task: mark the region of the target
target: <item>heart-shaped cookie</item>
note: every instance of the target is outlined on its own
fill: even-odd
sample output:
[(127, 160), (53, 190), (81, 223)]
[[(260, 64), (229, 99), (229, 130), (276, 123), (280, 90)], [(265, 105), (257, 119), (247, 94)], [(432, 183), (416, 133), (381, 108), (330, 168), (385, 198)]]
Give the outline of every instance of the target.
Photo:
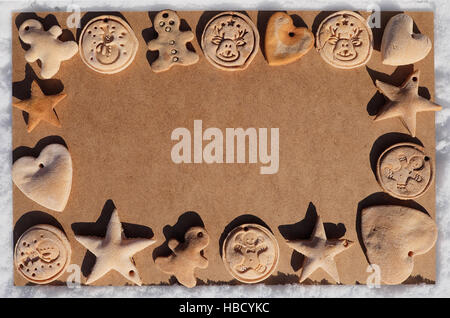
[(366, 250), (367, 257), (370, 263), (378, 265), (380, 269), (381, 280), (387, 284), (399, 284), (406, 280), (410, 275), (414, 266), (414, 257), (428, 252), (435, 244), (437, 237), (437, 228), (434, 221), (426, 214), (417, 210), (411, 208), (400, 206), (386, 205), (384, 206), (374, 206), (362, 210), (361, 217), (361, 231), (362, 237)]
[(295, 27), (292, 18), (287, 14), (283, 12), (277, 12), (271, 16), (268, 22), (265, 37), (265, 53), (269, 65), (284, 65), (295, 61), (299, 59), (309, 51), (313, 47), (314, 41), (314, 35), (306, 27)]
[(413, 26), (414, 22), (412, 18), (405, 14), (398, 14), (391, 18), (386, 26), (383, 34), (381, 47), (382, 59), (382, 63), (388, 65), (395, 65), (393, 66), (412, 64), (421, 60), (427, 56), (431, 49), (432, 45), (430, 38), (425, 35), (413, 33)]
[(63, 145), (57, 144), (50, 144), (43, 149), (37, 158), (31, 157), (22, 157), (15, 161), (12, 168), (12, 178), (17, 187), (30, 199), (47, 208), (57, 211), (63, 211), (69, 198), (72, 181), (72, 161), (69, 151)]

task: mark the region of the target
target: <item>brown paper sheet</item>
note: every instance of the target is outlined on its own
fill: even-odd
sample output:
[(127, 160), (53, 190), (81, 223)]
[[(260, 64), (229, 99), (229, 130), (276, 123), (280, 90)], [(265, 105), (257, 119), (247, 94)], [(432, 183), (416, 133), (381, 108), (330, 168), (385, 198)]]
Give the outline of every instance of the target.
[[(184, 22), (197, 35), (192, 44), (200, 59), (197, 64), (187, 67), (174, 67), (169, 71), (157, 74), (150, 69), (149, 61), (152, 57), (145, 44), (153, 37), (152, 20), (156, 12), (122, 12), (139, 39), (139, 48), (134, 62), (129, 68), (115, 75), (104, 75), (87, 68), (78, 55), (63, 64), (54, 79), (39, 82), (46, 95), (64, 91), (69, 96), (55, 108), (63, 128), (42, 123), (31, 133), (27, 133), (24, 115), (18, 108), (12, 110), (14, 159), (29, 152), (25, 147), (40, 148), (51, 142), (64, 142), (71, 153), (74, 167), (72, 191), (67, 206), (62, 213), (49, 210), (28, 199), (14, 185), (13, 190), (14, 240), (29, 226), (38, 223), (60, 223), (72, 246), (72, 263), (81, 265), (83, 283), (95, 260), (94, 256), (75, 240), (74, 232), (102, 236), (113, 205), (117, 208), (127, 236), (155, 237), (157, 243), (136, 254), (134, 259), (144, 284), (155, 285), (175, 284), (176, 280), (158, 270), (153, 257), (167, 252), (166, 237), (182, 238), (186, 227), (203, 223), (212, 240), (204, 252), (210, 263), (207, 269), (196, 271), (200, 284), (237, 284), (224, 267), (220, 254), (220, 245), (232, 225), (257, 218), (269, 227), (281, 246), (278, 268), (265, 284), (297, 283), (303, 257), (284, 243), (285, 239), (308, 238), (313, 228), (317, 212), (323, 219), (328, 237), (344, 237), (356, 242), (355, 246), (335, 257), (342, 284), (366, 283), (368, 262), (358, 241), (357, 222), (360, 208), (379, 203), (413, 204), (391, 198), (382, 193), (372, 170), (377, 153), (396, 141), (409, 140), (406, 130), (397, 119), (374, 123), (371, 116), (385, 101), (373, 85), (376, 78), (399, 86), (413, 69), (412, 65), (396, 67), (382, 65), (379, 51), (383, 29), (374, 29), (375, 49), (367, 66), (351, 70), (340, 70), (327, 65), (314, 49), (297, 62), (284, 66), (272, 67), (267, 64), (261, 49), (247, 70), (239, 72), (227, 72), (216, 69), (203, 57), (199, 42), (204, 25), (215, 12), (177, 12)], [(176, 127), (187, 127), (193, 135), (193, 120), (202, 120), (203, 128), (218, 127), (225, 133), (225, 128), (280, 128), (279, 172), (275, 174), (259, 174), (260, 164), (173, 164), (170, 155), (174, 143), (169, 136)], [(38, 63), (27, 64), (24, 58), (26, 45), (21, 44), (17, 33), (20, 23), (35, 15), (17, 12), (13, 16), (13, 100), (28, 98), (34, 73), (39, 74)], [(405, 283), (433, 283), (435, 279), (435, 249), (416, 258), (412, 275)], [(417, 138), (434, 160), (435, 138), (434, 112), (418, 115)], [(421, 72), (421, 93), (434, 99), (434, 51), (413, 66)], [(63, 39), (78, 38), (80, 29), (67, 30), (66, 21), (68, 13), (38, 13), (46, 28), (58, 23), (64, 30)], [(292, 13), (298, 26), (304, 24), (315, 32), (320, 21), (331, 12), (301, 11)], [(422, 34), (433, 37), (433, 12), (409, 12)], [(427, 193), (415, 201), (435, 219), (435, 185)], [(125, 285), (129, 282), (117, 272), (111, 271), (93, 285)], [(265, 25), (272, 12), (247, 12), (258, 27), (263, 45)], [(335, 284), (329, 275), (319, 268), (304, 284)], [(395, 12), (383, 12), (381, 21), (383, 27)], [(15, 271), (15, 285), (26, 285), (26, 281)], [(97, 14), (82, 14), (82, 25)], [(65, 273), (54, 284), (63, 284), (70, 273)]]

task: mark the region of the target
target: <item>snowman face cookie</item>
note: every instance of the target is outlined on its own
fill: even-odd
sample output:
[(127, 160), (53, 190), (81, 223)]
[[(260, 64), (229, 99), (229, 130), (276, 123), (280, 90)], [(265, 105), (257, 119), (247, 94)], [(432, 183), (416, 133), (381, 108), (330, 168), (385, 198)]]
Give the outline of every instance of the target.
[(180, 19), (174, 11), (168, 10), (164, 10), (157, 14), (153, 22), (155, 31), (158, 33), (158, 37), (148, 43), (149, 50), (158, 51), (159, 54), (157, 59), (151, 63), (152, 70), (155, 72), (160, 72), (168, 70), (175, 65), (183, 65), (185, 66), (195, 64), (199, 59), (198, 55), (194, 52), (187, 49), (186, 44), (194, 38), (193, 32), (189, 31), (179, 31)]
[(132, 29), (125, 21), (118, 17), (114, 16), (100, 16), (89, 21), (81, 33), (79, 46), (81, 58), (86, 65), (97, 72), (108, 74), (113, 74), (121, 71), (128, 67), (134, 60), (138, 46), (138, 41)]
[(235, 12), (224, 12), (217, 15), (210, 20), (204, 29), (201, 41), (201, 46), (208, 61), (217, 68), (230, 71), (246, 69), (258, 52), (259, 40), (259, 34), (256, 27), (248, 17), (242, 14)]
[(38, 284), (46, 284), (55, 280), (64, 273), (70, 261), (71, 253), (71, 248), (68, 240), (64, 233), (54, 226), (44, 224), (42, 225), (36, 225), (27, 230), (19, 239), (16, 244), (14, 255), (15, 265), (18, 272), (26, 279), (31, 282)]

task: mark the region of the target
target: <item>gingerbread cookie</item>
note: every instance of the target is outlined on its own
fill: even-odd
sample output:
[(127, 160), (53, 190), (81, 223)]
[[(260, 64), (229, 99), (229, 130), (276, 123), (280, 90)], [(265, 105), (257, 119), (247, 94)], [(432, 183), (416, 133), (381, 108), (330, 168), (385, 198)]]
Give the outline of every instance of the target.
[(27, 156), (22, 157), (15, 161), (12, 167), (12, 179), (15, 185), (30, 199), (45, 207), (59, 212), (63, 211), (67, 203), (70, 194), (72, 182), (72, 163), (71, 156), (67, 148), (59, 144), (50, 144), (43, 149), (37, 158)]
[(162, 272), (169, 274), (173, 274), (182, 285), (191, 288), (196, 285), (195, 268), (205, 269), (208, 265), (208, 260), (202, 255), (202, 251), (209, 243), (209, 236), (205, 229), (201, 227), (191, 227), (185, 234), (185, 241), (181, 243), (174, 239), (169, 240), (168, 245), (172, 252), (172, 254), (166, 257), (159, 257), (155, 259), (155, 263)]
[(233, 229), (228, 235), (223, 245), (222, 252), (222, 258), (226, 268), (230, 274), (238, 280), (245, 283), (256, 283), (264, 280), (270, 276), (276, 268), (279, 257), (279, 247), (275, 238), (271, 232), (263, 226), (256, 224), (244, 224)]
[(412, 143), (400, 143), (392, 146), (383, 152), (379, 158), (377, 164), (377, 178), (378, 182), (384, 191), (397, 198), (406, 200), (409, 199), (414, 199), (424, 194), (430, 186), (433, 178), (433, 170), (431, 158), (425, 155), (423, 147)]
[(80, 40), (80, 55), (84, 63), (90, 68), (100, 73), (109, 74), (117, 73), (128, 67), (134, 61), (138, 46), (138, 41), (131, 27), (122, 19), (116, 16), (103, 15), (95, 18), (88, 22), (81, 33)]
[(244, 70), (252, 61), (258, 52), (259, 42), (259, 34), (257, 28), (247, 16), (243, 14), (235, 12), (223, 12), (212, 18), (207, 24), (203, 32), (201, 40), (201, 45), (206, 58), (211, 64), (220, 69), (229, 71)]
[(180, 31), (180, 19), (174, 11), (170, 10), (165, 10), (158, 13), (153, 22), (155, 30), (158, 34), (158, 38), (150, 41), (148, 44), (148, 48), (153, 51), (159, 51), (159, 56), (151, 65), (153, 71), (160, 72), (168, 70), (175, 65), (182, 65), (186, 66), (194, 64), (198, 62), (199, 56), (194, 52), (188, 50), (186, 44), (194, 38), (193, 32), (189, 31)]
[(26, 61), (30, 63), (40, 60), (41, 64), (41, 76), (46, 79), (53, 77), (59, 70), (62, 61), (68, 60), (74, 56), (78, 50), (77, 42), (71, 41), (63, 42), (57, 39), (62, 33), (62, 29), (57, 25), (52, 26), (48, 31), (45, 31), (42, 24), (38, 21), (34, 19), (29, 19), (22, 23), (19, 29), (19, 38), (25, 43), (30, 45), (31, 47), (25, 54)]
[(337, 68), (349, 69), (365, 65), (369, 60), (372, 54), (373, 48), (373, 35), (370, 27), (364, 18), (355, 12), (347, 11), (339, 11), (329, 16), (323, 20), (318, 29), (316, 36), (316, 48), (324, 60), (329, 64)]
[(70, 262), (71, 254), (71, 246), (65, 234), (57, 228), (50, 225), (44, 224), (42, 225), (35, 225), (22, 234), (15, 246), (14, 257), (14, 261), (16, 269), (24, 278), (33, 283), (38, 284), (46, 284), (55, 280), (63, 274)]
[(268, 22), (265, 37), (265, 54), (269, 65), (282, 65), (291, 63), (299, 59), (307, 53), (314, 46), (314, 35), (306, 27), (295, 27), (292, 18), (287, 14), (283, 12), (277, 12), (271, 16)]

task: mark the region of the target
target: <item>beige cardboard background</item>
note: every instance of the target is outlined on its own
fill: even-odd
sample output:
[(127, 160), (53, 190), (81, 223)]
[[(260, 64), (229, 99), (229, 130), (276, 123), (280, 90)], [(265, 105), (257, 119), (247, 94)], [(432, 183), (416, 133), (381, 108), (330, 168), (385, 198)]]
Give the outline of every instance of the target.
[[(30, 135), (26, 131), (26, 124), (21, 110), (13, 109), (13, 140), (14, 158), (30, 152), (22, 147), (33, 147), (42, 139), (38, 149), (50, 142), (65, 142), (71, 152), (74, 168), (72, 192), (66, 209), (61, 213), (45, 209), (27, 198), (14, 185), (13, 190), (15, 237), (32, 224), (48, 221), (50, 216), (59, 222), (67, 234), (73, 250), (72, 263), (82, 265), (83, 272), (88, 272), (94, 258), (74, 238), (74, 233), (102, 235), (111, 211), (111, 199), (117, 208), (122, 222), (143, 226), (123, 225), (127, 236), (153, 236), (158, 242), (134, 256), (143, 284), (165, 284), (176, 282), (157, 269), (153, 261), (154, 250), (165, 242), (165, 234), (178, 235), (187, 227), (198, 222), (197, 214), (185, 214), (172, 234), (170, 229), (186, 211), (196, 211), (211, 236), (211, 242), (204, 252), (210, 263), (207, 269), (197, 271), (200, 284), (237, 283), (226, 271), (219, 254), (219, 240), (225, 229), (234, 219), (245, 214), (251, 214), (261, 219), (272, 230), (280, 245), (280, 258), (277, 272), (263, 283), (270, 284), (297, 283), (301, 257), (287, 246), (281, 233), (290, 238), (307, 238), (312, 230), (315, 219), (313, 204), (325, 223), (328, 236), (342, 236), (358, 243), (349, 250), (337, 256), (336, 260), (342, 283), (347, 284), (365, 283), (367, 262), (358, 240), (357, 227), (358, 207), (383, 203), (403, 203), (382, 195), (371, 168), (370, 154), (396, 141), (402, 141), (407, 131), (398, 120), (388, 120), (374, 124), (371, 116), (384, 101), (376, 91), (373, 81), (379, 79), (399, 86), (412, 70), (413, 66), (395, 67), (382, 65), (379, 49), (382, 30), (374, 30), (376, 50), (366, 67), (350, 70), (333, 69), (313, 50), (297, 62), (284, 66), (272, 67), (267, 64), (261, 50), (247, 70), (240, 72), (220, 71), (209, 64), (202, 54), (198, 40), (204, 25), (215, 12), (177, 12), (198, 37), (191, 43), (201, 60), (191, 67), (177, 67), (156, 75), (150, 68), (146, 43), (152, 36), (151, 29), (154, 12), (121, 12), (136, 33), (140, 45), (134, 63), (123, 72), (113, 75), (103, 75), (88, 68), (77, 55), (69, 61), (64, 62), (53, 80), (38, 82), (48, 95), (64, 90), (69, 96), (55, 108), (63, 127), (57, 128), (42, 122)], [(193, 119), (203, 119), (203, 127), (233, 128), (248, 127), (280, 128), (280, 170), (274, 175), (259, 175), (259, 164), (174, 164), (170, 159), (172, 129), (185, 126), (193, 132)], [(18, 37), (18, 24), (33, 15), (13, 14), (13, 96), (26, 99), (34, 70), (39, 75), (38, 63), (26, 66), (23, 48)], [(416, 257), (414, 271), (406, 283), (431, 282), (435, 280), (435, 249), (424, 255)], [(418, 115), (418, 137), (434, 160), (435, 136), (433, 112)], [(414, 66), (421, 74), (422, 93), (434, 96), (434, 51)], [(303, 11), (287, 13), (296, 15), (295, 20), (298, 25), (304, 22), (314, 33), (321, 20), (330, 12)], [(433, 14), (429, 12), (409, 12), (421, 32), (433, 38)], [(57, 22), (66, 30), (67, 13), (38, 13), (46, 28)], [(416, 201), (435, 219), (435, 186)], [(113, 270), (94, 285), (124, 285), (129, 282)], [(262, 39), (269, 12), (247, 12), (257, 25)], [(305, 283), (334, 283), (326, 273), (319, 269)], [(65, 31), (63, 38), (77, 37), (79, 30)], [(15, 272), (15, 285), (28, 283)], [(382, 13), (383, 27), (394, 13)], [(66, 280), (68, 274), (64, 274), (56, 284)]]

